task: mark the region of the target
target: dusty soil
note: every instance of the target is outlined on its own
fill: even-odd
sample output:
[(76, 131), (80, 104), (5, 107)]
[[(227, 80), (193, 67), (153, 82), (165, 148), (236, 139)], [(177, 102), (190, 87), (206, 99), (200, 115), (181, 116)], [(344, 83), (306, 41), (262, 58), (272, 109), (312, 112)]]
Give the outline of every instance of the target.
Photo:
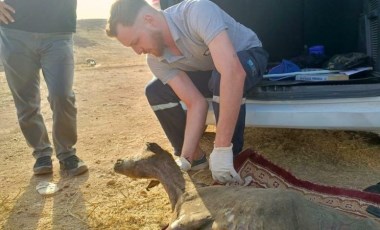
[[(135, 180), (113, 173), (113, 165), (117, 159), (140, 150), (145, 142), (156, 142), (171, 152), (170, 146), (144, 96), (144, 85), (152, 78), (143, 56), (137, 56), (113, 40), (106, 37), (103, 30), (105, 22), (100, 20), (79, 21), (75, 47), (76, 65), (75, 84), (74, 88), (77, 97), (78, 117), (78, 141), (77, 146), (78, 155), (89, 165), (89, 172), (76, 178), (62, 178), (59, 173), (59, 162), (54, 158), (54, 173), (50, 176), (33, 176), (32, 169), (34, 162), (31, 153), (19, 129), (12, 98), (4, 76), (4, 72), (0, 72), (0, 172), (0, 223), (3, 229), (159, 229), (166, 225), (171, 212), (166, 193), (160, 185), (148, 191), (145, 189), (149, 182), (145, 180)], [(358, 132), (315, 130), (269, 129), (247, 128), (245, 139), (247, 147), (251, 147), (275, 163), (288, 170), (300, 178), (317, 183), (356, 189), (361, 189), (380, 181), (380, 139), (376, 135)], [(58, 184), (62, 190), (52, 197), (43, 197), (37, 193), (35, 188), (39, 181), (50, 181)], [(41, 88), (42, 96), (42, 109), (49, 131), (52, 122), (45, 84), (42, 80)], [(214, 127), (209, 125), (201, 143), (207, 152), (211, 151), (214, 134)], [(205, 183), (212, 183), (209, 170), (197, 175)], [(87, 65), (86, 58), (93, 58), (96, 62), (95, 66)]]

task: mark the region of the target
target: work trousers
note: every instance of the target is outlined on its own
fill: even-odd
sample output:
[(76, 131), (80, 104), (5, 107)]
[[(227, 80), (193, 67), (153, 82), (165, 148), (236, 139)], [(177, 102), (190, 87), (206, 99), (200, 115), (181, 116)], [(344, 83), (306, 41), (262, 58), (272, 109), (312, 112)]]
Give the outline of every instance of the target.
[[(186, 112), (185, 108), (178, 97), (170, 87), (171, 86), (163, 84), (158, 78), (153, 78), (146, 87), (145, 92), (148, 101), (159, 121), (165, 133), (174, 149), (174, 154), (178, 156), (181, 152), (184, 140), (184, 136), (186, 124)], [(260, 47), (256, 47), (248, 50), (238, 52), (237, 54), (246, 73), (244, 92), (238, 118), (232, 140), (234, 156), (241, 152), (244, 144), (244, 136), (246, 109), (245, 102), (245, 97), (248, 91), (258, 84), (261, 80), (266, 68), (268, 55), (264, 49)], [(189, 77), (197, 88), (205, 98), (212, 98), (212, 104), (216, 122), (218, 122), (219, 114), (219, 107), (220, 85), (221, 75), (217, 70), (212, 71), (192, 72), (186, 72)]]
[(13, 97), (17, 112), (18, 120), (21, 130), (29, 146), (33, 147), (33, 157), (38, 158), (45, 156), (51, 156), (53, 151), (41, 112), (40, 104), (40, 72), (42, 71), (48, 90), (48, 99), (53, 116), (52, 136), (57, 158), (63, 160), (75, 154), (76, 150), (74, 146), (77, 140), (77, 127), (76, 120), (77, 110), (75, 106), (75, 96), (72, 89), (74, 72), (73, 42), (72, 33), (34, 33), (4, 28), (0, 27), (0, 51), (7, 81)]

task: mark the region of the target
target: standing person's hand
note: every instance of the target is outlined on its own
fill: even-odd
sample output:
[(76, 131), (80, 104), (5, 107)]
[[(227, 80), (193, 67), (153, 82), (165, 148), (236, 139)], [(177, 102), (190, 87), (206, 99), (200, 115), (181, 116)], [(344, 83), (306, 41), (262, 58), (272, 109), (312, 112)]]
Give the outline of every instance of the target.
[(14, 22), (14, 18), (12, 16), (15, 12), (15, 10), (13, 8), (2, 1), (0, 1), (0, 24), (5, 23), (3, 24), (7, 24), (11, 22)]
[(231, 182), (237, 182), (242, 185), (243, 181), (239, 175), (234, 168), (233, 164), (233, 160), (232, 143), (230, 147), (214, 147), (214, 148), (210, 156), (210, 171), (211, 169), (213, 179), (223, 184)]

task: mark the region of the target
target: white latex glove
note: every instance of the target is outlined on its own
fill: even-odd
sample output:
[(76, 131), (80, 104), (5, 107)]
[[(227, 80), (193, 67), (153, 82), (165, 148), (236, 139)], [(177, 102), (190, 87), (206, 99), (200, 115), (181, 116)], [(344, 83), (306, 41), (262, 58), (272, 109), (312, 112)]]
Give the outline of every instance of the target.
[(213, 179), (223, 184), (231, 182), (237, 182), (242, 185), (243, 181), (239, 175), (236, 171), (233, 166), (233, 155), (232, 148), (233, 146), (232, 143), (230, 147), (214, 147), (214, 148), (210, 156), (210, 171), (211, 169)]
[(175, 160), (176, 163), (182, 171), (189, 171), (191, 168), (191, 164), (187, 159), (183, 157), (180, 157)]

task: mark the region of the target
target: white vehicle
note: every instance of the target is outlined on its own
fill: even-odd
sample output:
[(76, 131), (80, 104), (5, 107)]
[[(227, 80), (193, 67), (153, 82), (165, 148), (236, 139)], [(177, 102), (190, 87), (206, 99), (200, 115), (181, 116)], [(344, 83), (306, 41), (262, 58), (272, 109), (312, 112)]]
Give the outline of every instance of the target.
[[(272, 82), (267, 76), (247, 97), (246, 126), (264, 127), (320, 129), (359, 130), (380, 133), (380, 0), (266, 0), (212, 0), (238, 21), (256, 32), (263, 43), (264, 48), (270, 53), (270, 65), (274, 66), (284, 59), (288, 60), (307, 54), (309, 47), (319, 45), (324, 46), (324, 53), (327, 58), (335, 55), (356, 52), (367, 54), (370, 58), (373, 71), (367, 71), (356, 77), (351, 77), (347, 80), (335, 81), (301, 81), (290, 78)], [(210, 124), (214, 123), (213, 112), (209, 111), (207, 123)], [(168, 5), (179, 1), (167, 0), (161, 0), (161, 5)]]
[(147, 0), (148, 3), (157, 9), (160, 9), (160, 0)]

